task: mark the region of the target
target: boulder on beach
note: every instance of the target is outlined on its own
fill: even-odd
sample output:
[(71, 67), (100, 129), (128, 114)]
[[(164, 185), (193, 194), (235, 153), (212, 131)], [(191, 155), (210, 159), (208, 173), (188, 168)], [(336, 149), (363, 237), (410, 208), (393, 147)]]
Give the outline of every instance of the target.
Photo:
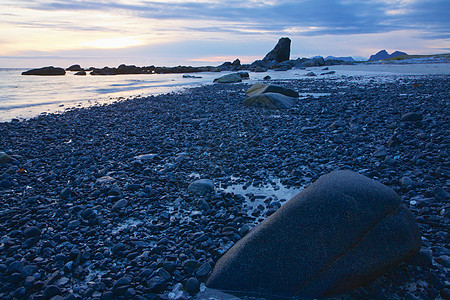
[(400, 203), (399, 197), (391, 188), (352, 171), (335, 171), (322, 177), (294, 197), (237, 243), (220, 258), (206, 284), (208, 287), (225, 291), (235, 294), (256, 296), (318, 298), (339, 294), (368, 283), (418, 252), (421, 246), (421, 236), (416, 222), (410, 211)]
[(202, 78), (202, 76), (198, 76), (185, 74), (181, 77), (184, 78), (188, 78), (197, 79)]
[(22, 72), (22, 75), (33, 75), (48, 76), (65, 75), (66, 71), (62, 68), (50, 66), (48, 67), (46, 67), (28, 70), (29, 71)]
[(296, 99), (299, 95), (296, 91), (281, 86), (264, 84), (259, 83), (255, 83), (245, 92), (249, 96), (244, 102), (244, 106), (250, 106), (269, 109), (288, 109), (292, 107), (295, 103)]
[(231, 73), (233, 74), (228, 74), (215, 79), (214, 80), (213, 82), (216, 83), (233, 83), (242, 82), (242, 78), (244, 78), (238, 73)]
[(270, 51), (263, 59), (263, 61), (274, 61), (279, 62), (288, 61), (290, 58), (290, 51), (291, 41), (289, 38), (285, 37), (280, 39), (276, 45), (273, 50)]
[(311, 71), (311, 72), (306, 73), (305, 76), (313, 77), (318, 75), (315, 74), (315, 73)]
[(87, 75), (86, 71), (82, 70), (83, 71), (79, 71), (74, 74), (75, 75), (79, 76), (83, 76)]
[(250, 87), (246, 92), (246, 94), (250, 96), (254, 96), (259, 95), (265, 93), (277, 93), (282, 94), (286, 96), (293, 97), (299, 97), (299, 93), (291, 89), (276, 85), (260, 84), (262, 83), (256, 83)]
[(277, 93), (264, 93), (259, 95), (253, 96), (245, 99), (243, 105), (246, 106), (251, 106), (260, 108), (273, 109), (288, 109), (292, 107), (296, 102), (296, 98)]
[(319, 75), (331, 75), (336, 73), (336, 71), (330, 71), (322, 73)]
[(241, 76), (242, 79), (249, 79), (250, 77), (249, 73), (244, 71), (239, 72), (235, 73), (238, 74), (240, 76)]

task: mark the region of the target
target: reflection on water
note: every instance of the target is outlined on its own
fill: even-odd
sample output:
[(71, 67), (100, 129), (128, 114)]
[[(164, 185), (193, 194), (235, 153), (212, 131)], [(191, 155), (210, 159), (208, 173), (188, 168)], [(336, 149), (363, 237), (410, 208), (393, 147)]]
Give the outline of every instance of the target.
[(14, 118), (28, 118), (36, 116), (44, 112), (60, 112), (71, 107), (87, 107), (93, 105), (100, 105), (135, 96), (145, 96), (162, 94), (181, 90), (184, 88), (212, 82), (218, 73), (202, 74), (204, 78), (183, 78), (181, 74), (147, 74), (104, 76), (76, 76), (71, 72), (67, 72), (65, 76), (21, 76), (22, 69), (0, 69), (0, 115), (0, 121), (8, 121)]

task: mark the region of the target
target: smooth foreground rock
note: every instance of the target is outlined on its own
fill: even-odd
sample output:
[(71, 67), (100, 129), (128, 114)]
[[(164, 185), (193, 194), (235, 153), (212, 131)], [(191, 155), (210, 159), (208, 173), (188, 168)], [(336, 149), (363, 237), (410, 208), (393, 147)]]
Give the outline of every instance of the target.
[(421, 246), (421, 239), (417, 224), (409, 210), (400, 203), (399, 198), (393, 190), (360, 174), (349, 171), (337, 171), (323, 176), (310, 186), (295, 196), (277, 211), (243, 238), (219, 260), (207, 282), (208, 287), (237, 294), (290, 297), (324, 297), (338, 294), (368, 283), (396, 265), (418, 252)]
[(246, 92), (246, 94), (250, 96), (256, 96), (265, 93), (277, 93), (285, 95), (291, 97), (299, 97), (299, 93), (291, 89), (276, 85), (271, 85), (258, 83), (254, 83)]
[(35, 69), (30, 70), (23, 72), (22, 71), (22, 75), (35, 75), (48, 76), (65, 75), (66, 71), (62, 68), (56, 68), (52, 66), (48, 66), (50, 67), (46, 67)]
[(276, 93), (264, 93), (259, 95), (250, 97), (245, 100), (243, 104), (245, 106), (251, 106), (260, 108), (273, 109), (288, 109), (292, 107), (296, 102), (296, 98), (286, 96), (282, 94)]

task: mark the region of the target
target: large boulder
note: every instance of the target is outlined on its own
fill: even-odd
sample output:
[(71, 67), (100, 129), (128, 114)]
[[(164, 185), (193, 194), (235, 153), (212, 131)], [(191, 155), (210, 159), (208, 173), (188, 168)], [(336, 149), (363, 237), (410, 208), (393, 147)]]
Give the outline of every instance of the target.
[(213, 82), (216, 83), (233, 83), (242, 82), (242, 78), (243, 78), (240, 74), (236, 73), (231, 73), (233, 74), (228, 74), (215, 79), (214, 80)]
[(299, 97), (299, 93), (291, 89), (276, 85), (260, 84), (262, 83), (254, 83), (246, 92), (246, 94), (250, 96), (254, 96), (259, 95), (265, 93), (277, 93), (285, 95), (291, 97)]
[(398, 195), (390, 188), (357, 173), (349, 171), (337, 171), (323, 176), (310, 186), (298, 194), (233, 246), (217, 263), (206, 284), (211, 288), (226, 290), (235, 294), (268, 295), (272, 297), (296, 297), (309, 298), (326, 297), (344, 292), (368, 283), (396, 265), (418, 252), (421, 246), (421, 237), (414, 218), (408, 209), (401, 204)]
[(21, 75), (33, 75), (50, 76), (61, 75), (65, 75), (66, 71), (62, 68), (56, 67), (58, 68), (56, 68), (52, 66), (48, 66), (50, 67), (45, 67), (36, 69), (32, 69), (21, 73), (23, 74)]
[(280, 39), (274, 49), (269, 52), (263, 59), (263, 61), (275, 61), (279, 62), (288, 61), (290, 58), (290, 51), (291, 41), (289, 38), (285, 37)]
[(292, 107), (296, 102), (296, 98), (287, 96), (277, 93), (262, 93), (262, 94), (250, 97), (244, 100), (243, 106), (249, 106), (261, 108), (272, 109), (288, 109)]

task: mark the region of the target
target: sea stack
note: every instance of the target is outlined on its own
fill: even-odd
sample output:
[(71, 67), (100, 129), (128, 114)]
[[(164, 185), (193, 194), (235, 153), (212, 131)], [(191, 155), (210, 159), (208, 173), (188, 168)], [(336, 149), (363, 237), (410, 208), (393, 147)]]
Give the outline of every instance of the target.
[(280, 38), (276, 46), (264, 57), (263, 61), (272, 61), (274, 60), (278, 62), (288, 61), (290, 58), (290, 52), (291, 40), (286, 37), (282, 37), (284, 38)]

